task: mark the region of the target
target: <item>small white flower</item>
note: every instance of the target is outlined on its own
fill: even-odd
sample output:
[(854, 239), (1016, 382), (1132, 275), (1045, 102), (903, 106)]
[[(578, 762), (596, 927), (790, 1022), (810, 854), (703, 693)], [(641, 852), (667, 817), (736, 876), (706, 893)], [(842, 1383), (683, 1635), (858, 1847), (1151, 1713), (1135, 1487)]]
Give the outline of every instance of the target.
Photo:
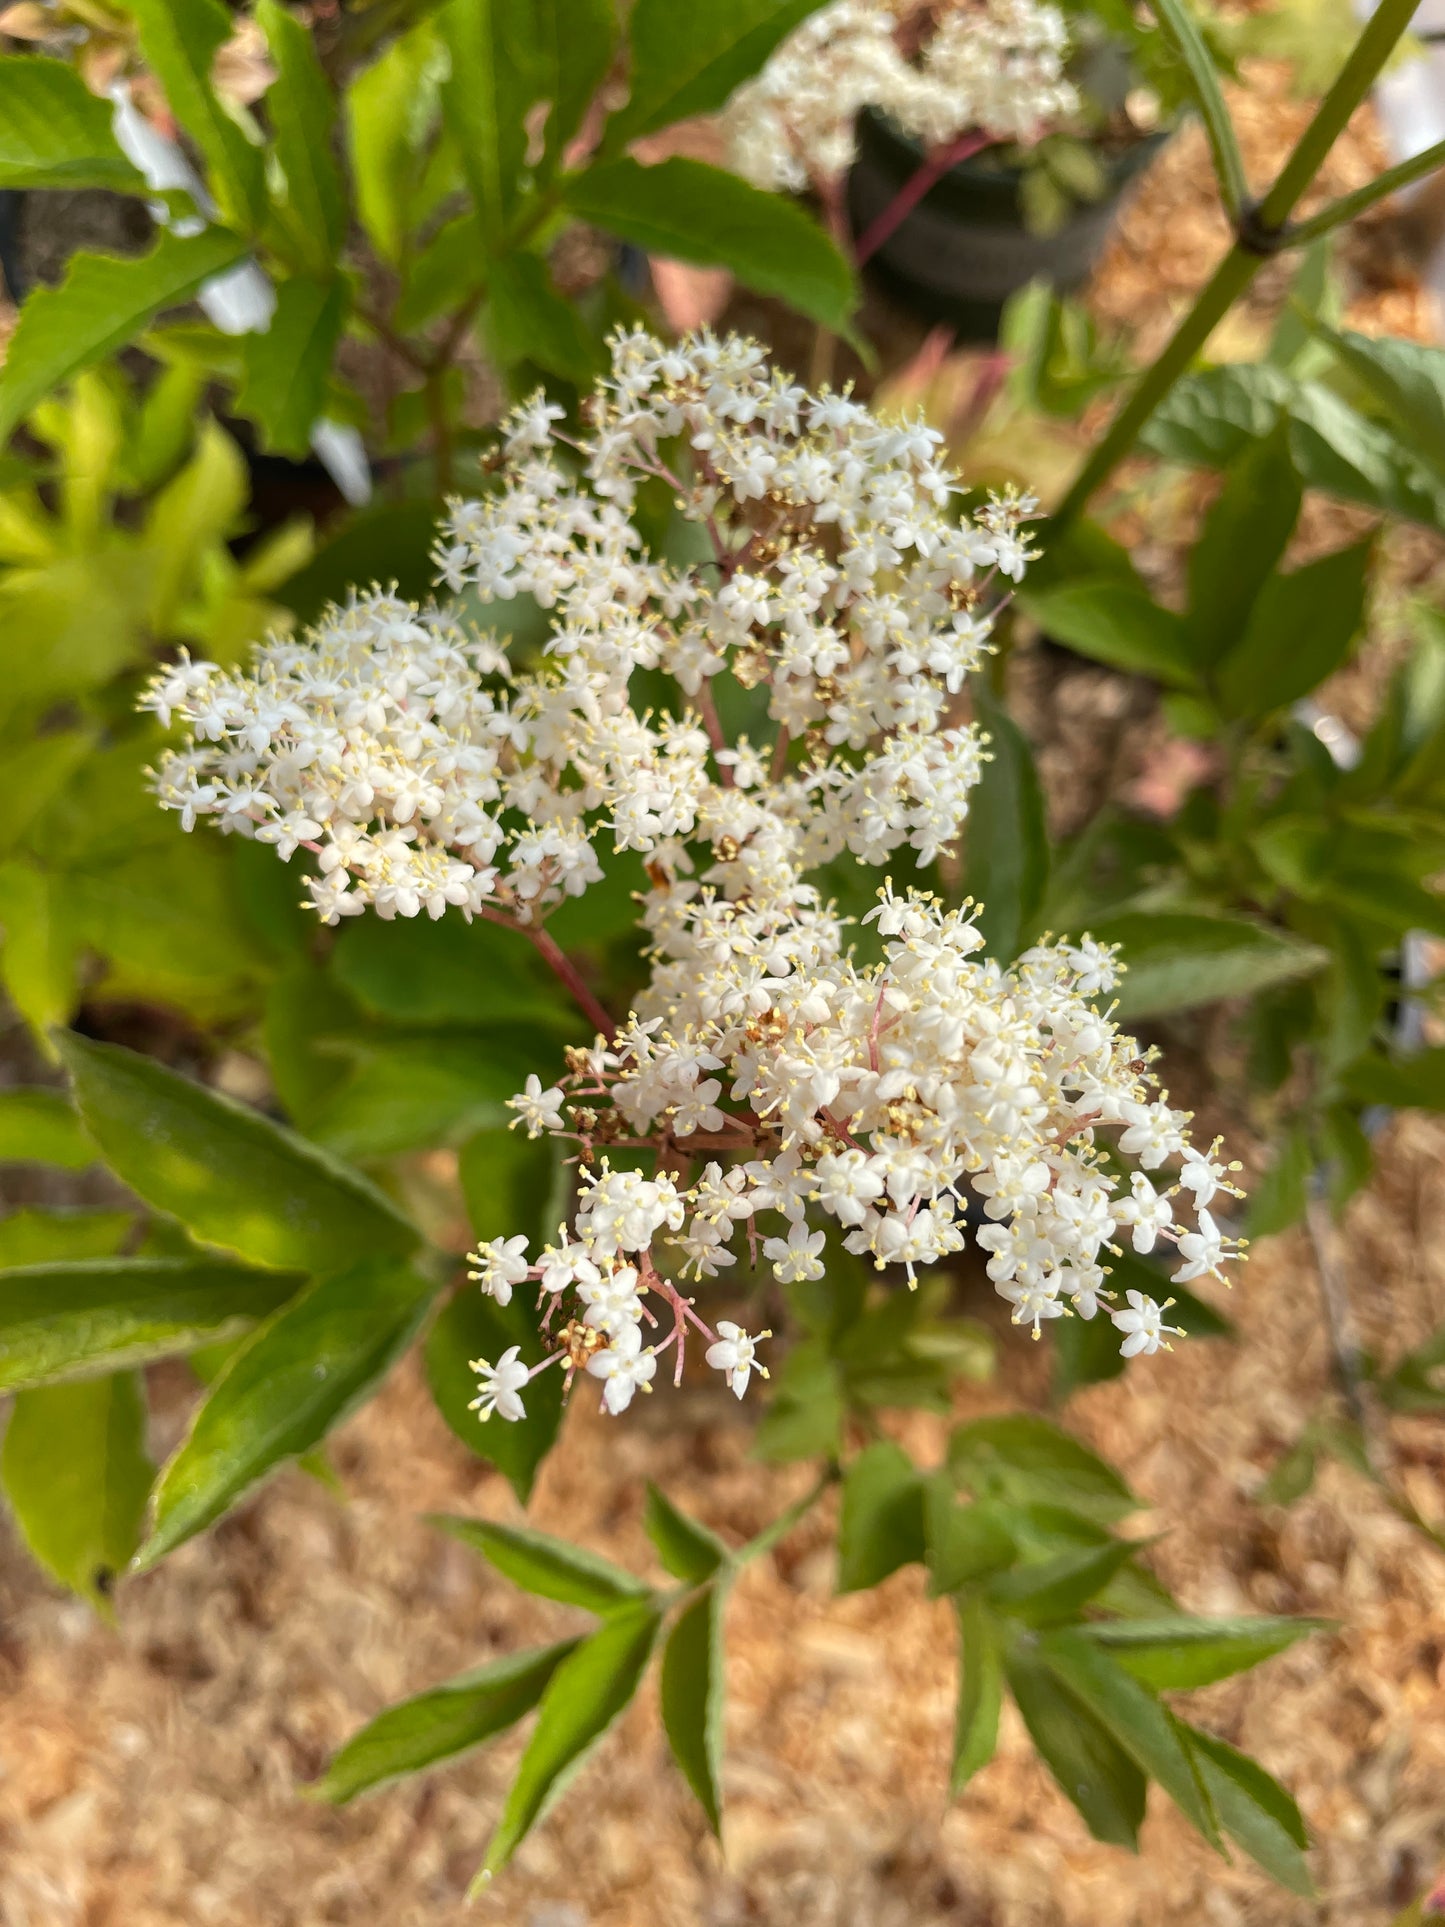
[(765, 1240), (763, 1247), (764, 1256), (772, 1262), (774, 1275), (781, 1283), (803, 1282), (824, 1277), (826, 1268), (820, 1257), (826, 1243), (826, 1231), (809, 1232), (806, 1220), (800, 1219), (791, 1226), (786, 1240), (776, 1238)]
[(527, 1077), (524, 1092), (506, 1100), (507, 1106), (519, 1114), (512, 1122), (525, 1124), (528, 1137), (534, 1139), (546, 1132), (559, 1132), (565, 1129), (561, 1111), (564, 1093), (560, 1087), (543, 1089), (539, 1076), (532, 1074)]
[(1178, 1254), (1184, 1262), (1171, 1278), (1172, 1283), (1186, 1284), (1206, 1274), (1221, 1276), (1219, 1268), (1227, 1254), (1227, 1244), (1207, 1208), (1198, 1211), (1198, 1231), (1183, 1233), (1178, 1240)]
[(470, 1361), (470, 1369), (477, 1373), (482, 1382), (478, 1397), (470, 1402), (469, 1409), (478, 1411), (481, 1419), (486, 1422), (494, 1412), (506, 1421), (517, 1422), (525, 1418), (525, 1410), (520, 1394), (530, 1378), (529, 1370), (520, 1360), (518, 1346), (513, 1346), (503, 1353), (494, 1367), (485, 1360)]
[(706, 1363), (725, 1374), (736, 1397), (741, 1400), (746, 1391), (751, 1373), (755, 1368), (763, 1378), (769, 1377), (768, 1371), (755, 1358), (756, 1345), (772, 1333), (766, 1330), (753, 1337), (732, 1321), (718, 1320), (719, 1339), (706, 1352)]
[(482, 1291), (504, 1306), (510, 1302), (514, 1286), (527, 1278), (530, 1270), (526, 1255), (528, 1240), (524, 1234), (507, 1239), (497, 1239), (480, 1245), (477, 1250), (469, 1254), (470, 1276)]
[(620, 1415), (630, 1404), (635, 1391), (640, 1387), (647, 1389), (657, 1370), (657, 1362), (652, 1349), (642, 1350), (640, 1328), (634, 1323), (629, 1323), (612, 1336), (608, 1348), (593, 1354), (587, 1361), (586, 1371), (603, 1380), (603, 1403), (610, 1414)]
[(1163, 1313), (1173, 1301), (1168, 1299), (1162, 1307), (1147, 1295), (1131, 1289), (1127, 1291), (1128, 1308), (1112, 1311), (1110, 1315), (1115, 1326), (1126, 1335), (1120, 1349), (1123, 1356), (1152, 1355), (1162, 1347), (1168, 1350), (1167, 1335), (1184, 1336), (1183, 1329), (1163, 1324)]

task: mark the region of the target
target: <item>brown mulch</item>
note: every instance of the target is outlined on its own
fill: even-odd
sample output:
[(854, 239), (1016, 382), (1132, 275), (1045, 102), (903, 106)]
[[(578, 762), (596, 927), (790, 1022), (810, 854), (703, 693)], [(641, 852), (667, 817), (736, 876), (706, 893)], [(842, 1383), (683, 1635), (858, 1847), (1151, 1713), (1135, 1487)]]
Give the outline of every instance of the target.
[[(421, 1518), (438, 1509), (516, 1516), (507, 1488), (443, 1429), (411, 1367), (343, 1431), (334, 1450), (346, 1502), (294, 1470), (151, 1576), (123, 1585), (114, 1628), (45, 1585), (8, 1532), (0, 1542), (0, 1927), (503, 1927), (1247, 1927), (1386, 1927), (1445, 1856), (1445, 1561), (1356, 1475), (1332, 1466), (1289, 1512), (1256, 1506), (1251, 1495), (1326, 1396), (1328, 1369), (1309, 1247), (1293, 1233), (1260, 1247), (1231, 1298), (1241, 1344), (1196, 1343), (1077, 1398), (1067, 1417), (1123, 1470), (1153, 1510), (1140, 1523), (1165, 1535), (1151, 1557), (1186, 1607), (1204, 1612), (1307, 1612), (1339, 1623), (1255, 1673), (1195, 1697), (1194, 1714), (1268, 1764), (1298, 1795), (1316, 1839), (1319, 1905), (1285, 1896), (1249, 1866), (1214, 1858), (1156, 1793), (1138, 1859), (1092, 1843), (1007, 1712), (999, 1757), (953, 1805), (944, 1798), (956, 1663), (950, 1614), (910, 1572), (865, 1595), (834, 1599), (826, 1522), (813, 1520), (743, 1577), (730, 1610), (726, 1852), (714, 1844), (670, 1764), (650, 1690), (489, 1892), (472, 1908), (462, 1902), (517, 1759), (517, 1739), (336, 1812), (297, 1797), (336, 1744), (385, 1703), (570, 1625), (564, 1610), (529, 1600)], [(746, 1412), (715, 1391), (684, 1389), (615, 1425), (579, 1401), (540, 1483), (533, 1520), (643, 1570), (650, 1562), (637, 1520), (647, 1478), (732, 1538), (751, 1534), (807, 1483), (749, 1461)], [(1408, 1117), (1380, 1145), (1380, 1176), (1351, 1209), (1341, 1248), (1366, 1343), (1392, 1354), (1445, 1320), (1445, 1124)], [(1194, 133), (1167, 152), (1130, 209), (1092, 296), (1096, 314), (1152, 347), (1224, 246)], [(1387, 244), (1349, 243), (1351, 321), (1424, 338), (1429, 318)], [(1445, 1516), (1445, 1436), (1414, 1420), (1390, 1428), (1398, 1477), (1424, 1515)], [(1279, 154), (1301, 115), (1266, 72), (1239, 109), (1252, 165)], [(1000, 1378), (959, 1410), (1044, 1400), (1045, 1352), (1004, 1331)], [(1055, 726), (1080, 744), (1105, 727), (1117, 684), (1084, 671)], [(1331, 164), (1331, 192), (1357, 184), (1380, 159), (1367, 113)], [(183, 1367), (157, 1373), (157, 1452), (173, 1444), (191, 1394)], [(1237, 325), (1262, 331), (1283, 284), (1270, 269)], [(910, 1418), (899, 1431), (922, 1457), (941, 1451), (942, 1426)]]

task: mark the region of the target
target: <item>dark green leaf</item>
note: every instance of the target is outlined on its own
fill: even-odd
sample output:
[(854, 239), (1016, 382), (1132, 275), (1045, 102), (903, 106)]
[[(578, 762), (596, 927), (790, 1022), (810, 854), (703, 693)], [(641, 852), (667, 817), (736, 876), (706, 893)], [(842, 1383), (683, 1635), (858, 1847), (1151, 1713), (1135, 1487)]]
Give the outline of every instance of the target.
[(43, 1266), (58, 1262), (108, 1258), (115, 1254), (136, 1220), (128, 1210), (92, 1211), (70, 1209), (48, 1210), (21, 1208), (0, 1218), (0, 1283), (0, 1378), (6, 1367), (4, 1328), (8, 1308), (7, 1273), (18, 1267)]
[(351, 1075), (305, 1117), (308, 1134), (341, 1158), (374, 1159), (406, 1150), (461, 1142), (482, 1128), (505, 1126), (514, 1114), (505, 1109), (505, 1100), (522, 1088), (527, 1074), (546, 1058), (547, 1041), (524, 1029), (500, 1027), (489, 1034), (433, 1032), (408, 1035), (381, 1034), (353, 1042)]
[(1313, 332), (1332, 346), (1335, 352), (1368, 391), (1406, 447), (1412, 450), (1445, 482), (1445, 350), (1414, 341), (1391, 336), (1372, 337), (1346, 330), (1337, 332), (1318, 322)]
[[(533, 0), (533, 26), (538, 54), (542, 97), (551, 102), (545, 125), (545, 150), (549, 162), (555, 162), (580, 126), (588, 108), (610, 69), (617, 36), (617, 16), (611, 0)], [(636, 13), (630, 22), (635, 33)]]
[(392, 324), (399, 331), (407, 334), (426, 325), (445, 311), (460, 307), (465, 297), (481, 285), (486, 266), (480, 228), (475, 215), (466, 212), (443, 224), (407, 268), (405, 288), (393, 311)]
[(148, 1257), (41, 1263), (0, 1274), (0, 1391), (111, 1371), (232, 1337), (284, 1304), (304, 1284), (303, 1274), (254, 1270), (209, 1259)]
[(980, 1494), (1067, 1506), (1095, 1520), (1107, 1522), (1120, 1517), (1138, 1505), (1126, 1484), (1110, 1466), (1071, 1435), (1042, 1419), (1026, 1414), (1013, 1414), (982, 1419), (956, 1428), (950, 1439), (948, 1463), (955, 1477)]
[(845, 1407), (842, 1372), (822, 1340), (810, 1339), (794, 1346), (775, 1373), (774, 1395), (759, 1421), (753, 1448), (755, 1455), (766, 1462), (782, 1463), (837, 1452)]
[(906, 1563), (926, 1559), (923, 1480), (903, 1448), (889, 1441), (880, 1441), (867, 1447), (844, 1472), (838, 1540), (838, 1592), (871, 1588)]
[(11, 1087), (0, 1091), (0, 1162), (38, 1162), (80, 1171), (95, 1161), (97, 1152), (64, 1092), (37, 1087)]
[(525, 116), (543, 86), (529, 0), (449, 0), (435, 18), (449, 55), (449, 71), (441, 86), (442, 115), (460, 156), (485, 244), (490, 252), (499, 251), (503, 233), (517, 202), (527, 144)]
[(348, 297), (342, 279), (316, 280), (297, 274), (281, 283), (270, 329), (244, 337), (242, 347), (244, 380), (236, 401), (237, 412), (257, 424), (263, 449), (296, 457), (306, 454), (314, 425), (324, 411), (332, 361), (345, 319)]
[(975, 694), (976, 717), (988, 734), (988, 760), (970, 797), (964, 888), (980, 905), (976, 919), (989, 955), (1011, 963), (1033, 938), (1048, 879), (1049, 853), (1042, 795), (1029, 743), (1000, 703), (980, 687)]
[(660, 1622), (656, 1608), (649, 1602), (639, 1602), (615, 1613), (601, 1628), (582, 1643), (558, 1668), (543, 1698), (539, 1718), (511, 1788), (498, 1827), (490, 1843), (480, 1881), (504, 1865), (529, 1830), (563, 1790), (590, 1751), (633, 1698), (651, 1654)]
[(311, 31), (276, 0), (261, 0), (256, 9), (278, 76), (265, 94), (265, 107), (275, 135), (275, 153), (285, 180), (293, 236), (306, 248), (309, 264), (323, 275), (333, 267), (346, 231), (345, 192), (332, 147), (337, 104), (317, 55)]
[(1096, 923), (1091, 933), (1101, 942), (1119, 944), (1126, 969), (1117, 991), (1120, 1018), (1127, 1022), (1234, 997), (1251, 996), (1265, 988), (1313, 973), (1327, 961), (1327, 951), (1244, 919), (1180, 911), (1138, 912), (1115, 914)]
[(960, 1632), (960, 1671), (950, 1783), (950, 1794), (957, 1797), (969, 1780), (991, 1760), (996, 1749), (1003, 1688), (1002, 1644), (982, 1602), (977, 1597), (958, 1600)]
[(57, 1040), (62, 1059), (71, 1075), (81, 1116), (114, 1170), (146, 1201), (180, 1219), (197, 1236), (264, 1265), (331, 1270), (367, 1253), (408, 1251), (416, 1244), (416, 1234), (378, 1189), (315, 1146), (254, 1112), (129, 1051), (67, 1033)]
[(1445, 936), (1445, 896), (1410, 877), (1386, 869), (1342, 867), (1331, 871), (1322, 882), (1321, 895), (1336, 908), (1351, 912), (1400, 936), (1415, 928)]
[(535, 1707), (559, 1665), (579, 1646), (574, 1638), (549, 1647), (510, 1655), (384, 1710), (340, 1749), (313, 1791), (340, 1805), (379, 1785), (454, 1758), (511, 1727)]
[(728, 1588), (724, 1577), (705, 1587), (682, 1611), (667, 1641), (662, 1659), (660, 1693), (663, 1722), (675, 1759), (702, 1806), (715, 1835), (721, 1833), (721, 1772), (725, 1694), (723, 1624)]
[(577, 1020), (554, 980), (538, 968), (532, 948), (514, 933), (478, 919), (469, 925), (459, 918), (407, 921), (365, 917), (353, 920), (339, 932), (331, 966), (336, 976), (365, 1006), (379, 1014), (409, 1024), (477, 1025), (520, 1021), (553, 1026), (570, 1040), (576, 1034)]
[(925, 1524), (931, 1593), (949, 1593), (1007, 1567), (1017, 1555), (1017, 1546), (995, 1507), (979, 1502), (960, 1504), (946, 1474), (929, 1478), (925, 1494)]
[(1189, 559), (1189, 645), (1195, 661), (1207, 670), (1240, 653), (1258, 597), (1276, 570), (1298, 517), (1303, 492), (1290, 453), (1287, 429), (1282, 423), (1233, 463)]
[(1181, 1615), (1154, 1619), (1136, 1619), (1092, 1624), (1085, 1629), (1087, 1637), (1107, 1650), (1114, 1662), (1151, 1691), (1191, 1690), (1254, 1667), (1307, 1635), (1327, 1628), (1328, 1622), (1315, 1619), (1260, 1618), (1206, 1619)]
[(516, 1345), (525, 1364), (538, 1365), (545, 1355), (535, 1311), (517, 1297), (505, 1308), (473, 1286), (461, 1290), (443, 1310), (428, 1333), (425, 1348), (425, 1368), (431, 1393), (447, 1425), (470, 1450), (497, 1467), (511, 1484), (521, 1504), (528, 1502), (538, 1469), (558, 1437), (563, 1411), (561, 1367), (551, 1366), (528, 1385), (524, 1394), (525, 1418), (512, 1423), (494, 1414), (485, 1421), (470, 1407), (480, 1388), (470, 1362), (481, 1359), (495, 1365), (509, 1348)]
[(433, 1514), (431, 1522), (482, 1554), (511, 1581), (529, 1593), (607, 1615), (632, 1606), (649, 1596), (649, 1589), (638, 1577), (577, 1545), (526, 1528), (506, 1526), (493, 1521)]
[(122, 152), (113, 137), (111, 108), (89, 91), (77, 70), (60, 60), (8, 51), (0, 67), (0, 189), (102, 188), (131, 193), (144, 191), (144, 180)]
[(412, 1342), (436, 1289), (392, 1258), (376, 1258), (316, 1281), (262, 1324), (229, 1362), (196, 1414), (187, 1437), (164, 1468), (157, 1489), (153, 1530), (137, 1558), (145, 1568), (210, 1524), (280, 1463), (308, 1451), (363, 1402)]
[(240, 125), (226, 110), (212, 84), (211, 73), (217, 53), (235, 30), (232, 15), (218, 0), (127, 0), (128, 9), (138, 25), (142, 55), (162, 86), (171, 111), (205, 156), (212, 190), (226, 217), (246, 229), (259, 226), (266, 208), (263, 152), (248, 140)]
[(1181, 1724), (1196, 1765), (1225, 1832), (1278, 1883), (1307, 1899), (1315, 1896), (1304, 1854), (1310, 1842), (1294, 1799), (1262, 1767), (1221, 1740)]
[(629, 23), (632, 60), (629, 100), (607, 129), (607, 144), (612, 150), (639, 135), (722, 107), (739, 85), (758, 71), (781, 40), (821, 4), (821, 0), (698, 0), (682, 9), (667, 0), (636, 0)]
[(30, 1551), (63, 1584), (101, 1605), (135, 1548), (153, 1470), (144, 1449), (145, 1409), (137, 1377), (127, 1373), (24, 1391), (16, 1396), (0, 1456), (0, 1479)]
[(1249, 1195), (1247, 1223), (1250, 1239), (1273, 1235), (1302, 1220), (1315, 1159), (1308, 1120), (1296, 1118), (1278, 1133), (1273, 1144), (1271, 1161), (1263, 1178), (1254, 1185)]
[(1069, 1692), (1090, 1711), (1147, 1774), (1156, 1779), (1205, 1838), (1217, 1846), (1219, 1837), (1215, 1814), (1189, 1752), (1164, 1706), (1092, 1642), (1084, 1631), (1071, 1629), (1049, 1632), (1040, 1637), (1039, 1658)]
[(565, 199), (573, 214), (662, 257), (729, 268), (744, 285), (764, 294), (776, 295), (806, 316), (836, 331), (844, 330), (858, 298), (852, 270), (822, 228), (789, 200), (754, 188), (738, 176), (695, 160), (675, 156), (647, 168), (628, 157), (594, 166), (568, 179)]
[(1005, 1657), (1006, 1679), (1035, 1746), (1062, 1790), (1079, 1811), (1095, 1838), (1135, 1850), (1139, 1826), (1144, 1816), (1147, 1781), (1142, 1771), (1099, 1721), (1056, 1680), (1035, 1655), (1031, 1642), (1019, 1639)]
[(565, 1216), (570, 1176), (562, 1161), (558, 1141), (545, 1137), (529, 1139), (521, 1129), (489, 1128), (478, 1133), (461, 1148), (458, 1173), (473, 1231), (479, 1241), (525, 1233), (538, 1249), (559, 1235), (560, 1220)]
[[(331, 601), (344, 603), (352, 587), (394, 581), (401, 596), (422, 600), (430, 593), (434, 574), (430, 553), (436, 534), (437, 509), (434, 501), (410, 498), (399, 503), (383, 502), (347, 519), (338, 535), (323, 545), (309, 564), (282, 586), (278, 596), (303, 624), (316, 621)], [(417, 925), (407, 925), (404, 934), (414, 938), (421, 935)]]
[(1128, 1541), (1110, 1541), (1097, 1546), (1083, 1548), (1019, 1566), (991, 1577), (984, 1592), (991, 1607), (1026, 1624), (1041, 1626), (1077, 1619), (1083, 1606), (1101, 1592), (1140, 1548)]
[(1024, 590), (1019, 600), (1046, 637), (1121, 672), (1151, 677), (1167, 686), (1191, 690), (1198, 687), (1183, 619), (1156, 603), (1141, 585), (1102, 576), (1079, 581), (1065, 581), (1052, 588)]
[(43, 398), (71, 380), (76, 374), (128, 343), (160, 310), (184, 302), (207, 280), (235, 265), (247, 253), (244, 241), (220, 228), (210, 228), (186, 239), (166, 232), (147, 255), (131, 258), (82, 253), (72, 256), (60, 286), (36, 288), (25, 302), (0, 375), (0, 445)]
[(680, 1511), (655, 1484), (649, 1481), (643, 1523), (665, 1569), (676, 1578), (695, 1585), (710, 1578), (728, 1558), (728, 1548), (714, 1533)]
[(1374, 541), (1368, 539), (1285, 574), (1276, 574), (1266, 580), (1248, 615), (1247, 623), (1217, 671), (1221, 699), (1228, 713), (1260, 717), (1303, 698), (1345, 663), (1362, 622)]
[(488, 281), (487, 331), (495, 358), (506, 369), (525, 362), (587, 388), (598, 371), (598, 350), (576, 307), (556, 292), (544, 261), (533, 253), (514, 253), (496, 262)]

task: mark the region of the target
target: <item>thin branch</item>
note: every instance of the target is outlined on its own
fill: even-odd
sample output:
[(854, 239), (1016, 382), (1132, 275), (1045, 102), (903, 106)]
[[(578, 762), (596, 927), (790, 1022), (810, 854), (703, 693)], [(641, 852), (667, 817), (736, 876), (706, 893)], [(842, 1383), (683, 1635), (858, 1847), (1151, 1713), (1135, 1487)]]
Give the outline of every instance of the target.
[(1367, 185), (1336, 200), (1307, 220), (1290, 226), (1286, 231), (1290, 245), (1303, 246), (1353, 220), (1382, 200), (1445, 166), (1445, 139), (1389, 169)]
[(486, 920), (515, 931), (531, 942), (553, 973), (566, 988), (596, 1031), (610, 1043), (616, 1037), (616, 1024), (588, 985), (578, 969), (542, 925), (522, 923), (502, 910), (483, 905), (479, 914)]
[(861, 268), (888, 239), (937, 182), (952, 168), (992, 144), (988, 135), (972, 130), (930, 153), (911, 177), (867, 228), (857, 242), (854, 251), (855, 264)]

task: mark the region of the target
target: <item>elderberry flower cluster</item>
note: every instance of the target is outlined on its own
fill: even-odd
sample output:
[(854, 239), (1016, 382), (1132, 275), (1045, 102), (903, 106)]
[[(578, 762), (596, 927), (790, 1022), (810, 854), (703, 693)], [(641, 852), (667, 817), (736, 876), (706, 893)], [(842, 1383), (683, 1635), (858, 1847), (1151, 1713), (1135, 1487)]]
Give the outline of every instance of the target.
[[(985, 957), (973, 916), (922, 892), (884, 890), (869, 917), (887, 940), (882, 963), (862, 970), (845, 949), (840, 922), (797, 876), (777, 893), (675, 886), (648, 905), (656, 965), (639, 1015), (590, 1050), (570, 1052), (567, 1077), (545, 1092), (536, 1078), (511, 1103), (530, 1135), (559, 1134), (577, 1143), (583, 1166), (574, 1223), (530, 1263), (522, 1240), (498, 1241), (474, 1254), (476, 1281), (503, 1302), (526, 1279), (548, 1299), (547, 1326), (565, 1298), (571, 1307), (555, 1358), (604, 1378), (607, 1409), (618, 1412), (655, 1375), (657, 1354), (675, 1346), (678, 1376), (689, 1325), (714, 1340), (706, 1355), (742, 1396), (756, 1342), (733, 1325), (709, 1331), (676, 1280), (718, 1277), (738, 1261), (740, 1237), (782, 1285), (823, 1278), (829, 1220), (848, 1251), (907, 1272), (945, 1260), (969, 1243), (968, 1208), (982, 1221), (970, 1236), (1018, 1325), (1108, 1312), (1126, 1357), (1157, 1351), (1174, 1333), (1160, 1304), (1134, 1289), (1117, 1303), (1107, 1257), (1125, 1237), (1140, 1254), (1172, 1246), (1175, 1283), (1216, 1275), (1240, 1247), (1220, 1233), (1209, 1208), (1236, 1168), (1190, 1143), (1188, 1115), (1171, 1107), (1137, 1048), (1097, 1006), (1116, 980), (1113, 951), (1092, 942), (1036, 945), (1009, 968)], [(611, 1168), (604, 1146), (656, 1151), (654, 1177)], [(650, 1302), (670, 1309), (673, 1328), (660, 1346), (643, 1343)], [(504, 1411), (491, 1378), (480, 1407)]]
[(953, 4), (891, 7), (874, 0), (834, 0), (799, 25), (756, 76), (735, 93), (724, 115), (731, 164), (743, 177), (764, 188), (797, 193), (839, 179), (855, 159), (854, 124), (863, 107), (873, 106), (928, 148), (940, 147), (971, 131), (991, 142), (1032, 142), (1075, 117), (1080, 97), (1065, 73), (1070, 39), (1059, 8), (1033, 0), (953, 0)]
[[(551, 628), (539, 661), (517, 662), (498, 635), (379, 591), (356, 595), (300, 640), (271, 640), (244, 671), (183, 660), (155, 676), (144, 704), (190, 736), (157, 770), (157, 795), (190, 828), (199, 817), (318, 860), (305, 888), (326, 923), (373, 908), (385, 918), (458, 910), (537, 927), (550, 908), (602, 877), (597, 844), (643, 853), (654, 876), (686, 874), (700, 842), (740, 889), (747, 875), (781, 863), (806, 869), (847, 851), (875, 863), (906, 845), (927, 862), (957, 835), (979, 767), (979, 739), (949, 709), (990, 636), (998, 577), (1019, 578), (1030, 555), (1021, 527), (1035, 505), (1025, 497), (994, 501), (973, 518), (955, 514), (956, 479), (938, 460), (941, 437), (918, 420), (882, 421), (845, 393), (809, 394), (767, 365), (755, 342), (701, 335), (669, 347), (638, 329), (614, 340), (611, 372), (590, 402), (590, 434), (574, 445), (560, 433), (561, 411), (538, 397), (509, 419), (495, 489), (476, 502), (453, 503), (437, 561), (451, 591), (470, 590), (499, 617), (521, 596), (546, 610)], [(677, 564), (648, 553), (632, 514), (640, 485), (659, 478), (674, 493), (680, 521), (697, 525), (706, 560)], [(742, 689), (764, 689), (768, 745), (722, 738), (711, 686), (723, 672)], [(631, 695), (637, 672), (663, 672), (680, 692), (672, 708), (639, 707)]]

